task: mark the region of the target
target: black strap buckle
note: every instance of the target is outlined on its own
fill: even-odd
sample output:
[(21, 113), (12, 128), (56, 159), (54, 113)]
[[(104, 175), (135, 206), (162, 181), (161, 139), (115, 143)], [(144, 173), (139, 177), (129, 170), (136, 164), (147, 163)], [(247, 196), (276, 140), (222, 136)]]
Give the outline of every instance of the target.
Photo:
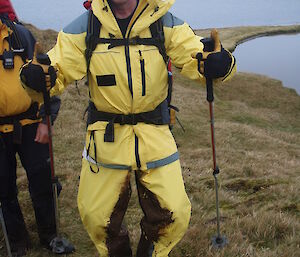
[(13, 69), (14, 67), (14, 52), (11, 50), (8, 51), (6, 50), (5, 49), (2, 56), (3, 64), (4, 69)]
[(136, 114), (129, 114), (127, 115), (122, 115), (121, 118), (120, 125), (130, 124), (131, 125), (136, 125), (138, 123)]
[(129, 38), (128, 40), (128, 44), (131, 45), (135, 45), (139, 44), (139, 37), (135, 37), (133, 38)]

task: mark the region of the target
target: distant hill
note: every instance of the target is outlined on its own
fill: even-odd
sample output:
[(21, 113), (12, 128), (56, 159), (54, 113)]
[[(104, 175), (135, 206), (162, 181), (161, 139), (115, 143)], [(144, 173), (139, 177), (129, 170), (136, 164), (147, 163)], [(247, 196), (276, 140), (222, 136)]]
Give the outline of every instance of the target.
[(33, 34), (35, 37), (37, 41), (41, 43), (45, 51), (47, 51), (49, 50), (55, 45), (57, 36), (58, 33), (55, 31), (50, 29), (44, 30), (40, 30), (38, 29), (34, 26), (30, 24), (24, 24)]

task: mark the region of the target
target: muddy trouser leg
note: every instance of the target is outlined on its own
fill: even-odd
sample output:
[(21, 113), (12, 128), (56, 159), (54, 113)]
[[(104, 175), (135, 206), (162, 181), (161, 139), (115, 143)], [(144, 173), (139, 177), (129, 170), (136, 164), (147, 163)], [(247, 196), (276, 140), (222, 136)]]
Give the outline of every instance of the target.
[(18, 152), (23, 166), (26, 171), (29, 184), (30, 195), (32, 200), (41, 244), (47, 246), (56, 234), (55, 217), (54, 205), (51, 180), (51, 173), (49, 159), (49, 152), (47, 144), (41, 144), (34, 141), (36, 133), (37, 124), (28, 125), (23, 127), (23, 133), (22, 144), (18, 147)]
[(1, 134), (0, 151), (0, 200), (2, 204), (2, 209), (7, 231), (11, 249), (12, 251), (16, 251), (18, 247), (26, 249), (30, 246), (30, 242), (29, 237), (24, 221), (23, 215), (21, 211), (17, 197), (16, 174), (16, 151), (14, 146), (13, 141), (12, 133), (3, 134), (5, 133)]
[(190, 202), (185, 191), (184, 184), (182, 177), (180, 163), (177, 161), (167, 165), (155, 169), (144, 171), (139, 171), (136, 173), (136, 177), (139, 199), (141, 206), (145, 215), (141, 221), (141, 237), (137, 251), (137, 257), (167, 257), (172, 248), (178, 243), (185, 233), (189, 223), (191, 212), (191, 207)]
[[(98, 173), (93, 173), (90, 169), (89, 163), (83, 158), (78, 197), (78, 207), (82, 221), (89, 235), (96, 247), (101, 257), (131, 257), (132, 253), (127, 229), (122, 223), (128, 204), (131, 195), (130, 176), (130, 172), (127, 170), (120, 170), (103, 168), (101, 167)], [(97, 170), (95, 166), (93, 170)]]

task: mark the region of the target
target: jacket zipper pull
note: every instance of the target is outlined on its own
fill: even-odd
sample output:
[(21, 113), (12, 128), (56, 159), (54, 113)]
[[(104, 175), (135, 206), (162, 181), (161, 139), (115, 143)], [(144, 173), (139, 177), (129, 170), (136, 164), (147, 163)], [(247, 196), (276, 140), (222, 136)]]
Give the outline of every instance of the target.
[(140, 60), (141, 61), (143, 61), (144, 60), (142, 54), (141, 50), (139, 50)]

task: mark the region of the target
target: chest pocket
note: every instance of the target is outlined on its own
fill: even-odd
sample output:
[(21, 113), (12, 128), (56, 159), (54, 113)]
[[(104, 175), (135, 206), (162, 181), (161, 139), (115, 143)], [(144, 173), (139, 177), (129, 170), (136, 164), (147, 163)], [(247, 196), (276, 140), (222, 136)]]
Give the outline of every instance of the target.
[(138, 80), (137, 82), (136, 89), (142, 97), (146, 97), (151, 95), (160, 90), (158, 87), (160, 87), (165, 84), (166, 84), (167, 78), (166, 70), (166, 66), (161, 55), (156, 47), (147, 47), (141, 50), (137, 50), (135, 54), (136, 55), (135, 59), (137, 60), (136, 64), (138, 73), (137, 76)]

